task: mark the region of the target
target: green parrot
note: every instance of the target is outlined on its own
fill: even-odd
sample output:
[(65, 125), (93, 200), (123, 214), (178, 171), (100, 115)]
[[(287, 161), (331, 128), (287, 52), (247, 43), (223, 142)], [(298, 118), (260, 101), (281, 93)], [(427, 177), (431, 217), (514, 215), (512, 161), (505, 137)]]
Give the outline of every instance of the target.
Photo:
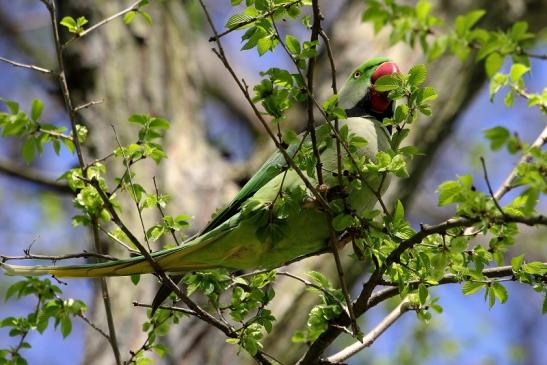
[[(289, 167), (281, 153), (277, 151), (269, 158), (226, 207), (220, 211), (200, 233), (180, 246), (155, 252), (151, 254), (159, 266), (167, 273), (179, 273), (218, 268), (233, 270), (280, 267), (301, 257), (322, 251), (329, 247), (331, 224), (327, 215), (295, 171)], [(399, 72), (397, 65), (385, 57), (378, 57), (363, 63), (352, 72), (339, 93), (337, 104), (347, 113), (347, 119), (339, 121), (340, 128), (347, 125), (349, 132), (366, 139), (368, 143), (355, 153), (374, 160), (377, 151), (390, 151), (390, 131), (378, 121), (393, 115), (393, 102), (389, 100), (386, 93), (377, 92), (372, 84), (381, 76)], [(65, 266), (22, 266), (0, 263), (8, 275), (32, 276), (49, 274), (59, 277), (76, 277), (85, 278), (153, 273), (154, 269), (142, 255), (103, 263)], [(336, 143), (323, 143), (319, 148), (325, 186), (331, 188), (338, 187)], [(359, 214), (374, 207), (378, 199), (364, 184), (360, 189), (353, 187), (343, 195), (348, 205)], [(389, 179), (371, 178), (367, 185), (383, 193), (389, 184)], [(157, 305), (166, 298), (169, 291), (164, 286), (153, 301)], [(286, 150), (290, 156), (298, 158), (299, 144), (291, 144)], [(308, 137), (301, 149), (311, 145)], [(315, 178), (310, 178), (312, 184), (317, 185)], [(333, 199), (342, 199), (339, 194)], [(333, 137), (326, 137), (332, 142)]]

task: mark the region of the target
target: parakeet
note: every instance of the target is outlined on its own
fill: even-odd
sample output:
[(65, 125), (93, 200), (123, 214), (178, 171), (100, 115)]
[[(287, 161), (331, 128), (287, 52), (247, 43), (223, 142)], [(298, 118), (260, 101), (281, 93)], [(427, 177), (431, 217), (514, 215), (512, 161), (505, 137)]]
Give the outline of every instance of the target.
[[(331, 225), (329, 217), (295, 171), (289, 167), (282, 154), (278, 150), (269, 158), (229, 204), (217, 214), (201, 233), (178, 247), (155, 252), (151, 255), (166, 273), (176, 273), (217, 268), (226, 268), (231, 270), (279, 267), (300, 257), (324, 250), (328, 247), (331, 236)], [(347, 113), (347, 119), (339, 121), (340, 128), (347, 126), (349, 133), (363, 138), (368, 142), (354, 153), (374, 160), (377, 151), (390, 151), (390, 132), (379, 121), (393, 114), (393, 102), (383, 93), (376, 91), (373, 84), (381, 76), (399, 72), (397, 65), (385, 57), (378, 57), (363, 63), (352, 72), (339, 93), (337, 103)], [(95, 264), (61, 266), (24, 266), (0, 264), (7, 274), (29, 276), (49, 274), (59, 277), (90, 277), (119, 276), (154, 272), (149, 262), (142, 256)], [(325, 187), (333, 188), (339, 185), (337, 154), (333, 137), (327, 132), (327, 139), (319, 147)], [(359, 213), (372, 209), (377, 201), (376, 197), (366, 185), (345, 191), (344, 198), (351, 209)], [(298, 161), (300, 151), (311, 148), (309, 138), (299, 149), (299, 143), (290, 144), (286, 150), (289, 155)], [(370, 178), (367, 185), (383, 194), (389, 183), (389, 179)], [(157, 296), (155, 303), (166, 297), (165, 287)], [(316, 176), (312, 173), (310, 181), (317, 186)], [(343, 199), (336, 196), (332, 199)]]

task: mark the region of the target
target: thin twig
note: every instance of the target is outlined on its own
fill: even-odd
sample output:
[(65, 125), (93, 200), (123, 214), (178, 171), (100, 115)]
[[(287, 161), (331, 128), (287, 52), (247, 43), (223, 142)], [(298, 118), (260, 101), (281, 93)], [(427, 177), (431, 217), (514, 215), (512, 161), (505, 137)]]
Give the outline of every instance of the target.
[[(159, 309), (162, 309), (180, 312), (189, 315), (195, 316), (199, 318), (195, 312), (189, 309), (180, 307), (162, 305), (156, 308)], [(151, 308), (155, 308), (150, 304), (141, 303), (136, 301), (133, 301), (133, 306), (138, 307)]]
[(496, 207), (503, 216), (505, 214), (498, 201), (495, 197), (494, 194), (488, 175), (484, 157), (480, 156), (481, 165), (483, 170), (484, 178), (486, 182), (489, 193)]
[(267, 18), (274, 15), (273, 14), (277, 11), (281, 9), (287, 9), (294, 5), (302, 2), (302, 0), (297, 0), (290, 2), (274, 8), (271, 10), (261, 15), (248, 20), (243, 22), (238, 23), (237, 26), (232, 27), (225, 31), (215, 35), (209, 38), (209, 42), (215, 42), (219, 40), (224, 36), (234, 31), (246, 26), (259, 20)]
[(136, 195), (136, 191), (133, 182), (129, 163), (129, 159), (126, 155), (125, 151), (121, 144), (117, 133), (114, 125), (111, 125), (112, 129), (114, 133), (117, 144), (122, 154), (124, 164), (125, 164), (131, 190), (131, 195), (130, 193), (131, 200), (135, 201), (135, 204), (143, 233), (144, 239), (148, 249), (150, 252), (152, 251), (147, 234), (147, 232), (142, 215), (142, 211), (139, 205)]
[[(368, 300), (367, 307), (371, 308), (391, 297), (398, 295), (400, 291), (399, 283), (391, 283), (382, 281), (380, 285), (389, 286), (373, 293)], [(499, 267), (487, 268), (482, 271), (482, 275), (487, 278), (506, 278), (509, 280), (514, 280), (513, 271), (512, 266), (503, 266)], [(459, 277), (450, 273), (445, 275), (434, 284), (428, 283), (424, 283), (427, 287), (431, 287), (448, 284), (460, 283), (466, 280), (466, 277)], [(415, 290), (424, 281), (412, 281), (408, 283), (409, 290)]]
[(128, 360), (124, 361), (124, 365), (137, 364), (135, 357), (140, 353), (145, 351), (149, 349), (149, 344), (155, 340), (156, 336), (154, 332), (159, 327), (168, 321), (173, 315), (172, 311), (168, 316), (164, 318), (160, 321), (155, 321), (151, 319), (152, 327), (148, 329), (148, 333), (145, 340), (138, 350), (134, 351), (133, 349), (129, 351), (130, 356)]
[(62, 133), (50, 130), (44, 129), (39, 125), (35, 133), (38, 132), (49, 135), (55, 138), (58, 138), (66, 140), (73, 141), (73, 137), (70, 136)]
[[(165, 216), (164, 212), (159, 202), (159, 199), (160, 195), (155, 176), (153, 176), (153, 182), (155, 190), (156, 196), (156, 201), (157, 201), (156, 205), (159, 211), (162, 218), (166, 217)], [(177, 237), (176, 236), (176, 232), (173, 228), (169, 228), (169, 230), (174, 240), (177, 245), (181, 245)]]
[[(108, 323), (109, 337), (109, 341), (113, 350), (115, 358), (117, 364), (121, 364), (121, 358), (120, 351), (118, 345), (112, 311), (111, 304), (106, 278), (102, 277), (99, 280), (107, 322)], [(100, 242), (98, 226), (98, 218), (95, 216), (90, 219), (92, 219), (92, 223), (91, 227), (93, 240), (94, 241), (95, 249), (99, 255), (102, 253), (102, 250)]]
[(98, 158), (88, 163), (87, 168), (96, 164), (104, 161), (108, 159), (113, 156), (114, 156), (114, 153), (112, 152), (107, 155), (101, 158)]
[[(494, 194), (494, 198), (499, 201), (505, 194), (514, 188), (513, 184), (517, 180), (518, 176), (518, 166), (524, 163), (530, 162), (533, 158), (532, 154), (528, 153), (523, 155), (515, 167), (507, 177), (504, 181), (500, 187)], [(537, 138), (530, 146), (530, 148), (540, 148), (547, 143), (547, 127), (545, 127)]]
[(18, 256), (14, 256), (0, 255), (0, 261), (4, 262), (12, 260), (50, 260), (54, 262), (70, 259), (79, 258), (95, 258), (114, 261), (118, 259), (109, 255), (97, 253), (89, 252), (85, 252), (73, 254), (62, 255), (54, 256), (50, 255), (30, 254), (29, 251), (25, 250), (25, 255)]
[[(515, 188), (514, 184), (518, 178), (518, 168), (521, 164), (528, 163), (533, 160), (533, 155), (530, 153), (525, 153), (521, 158), (497, 190), (491, 195), (495, 202), (499, 202), (505, 194)], [(547, 143), (547, 127), (545, 127), (536, 139), (530, 146), (530, 149), (535, 148), (540, 148)], [(475, 232), (471, 226), (464, 231), (464, 235), (474, 235), (479, 232)]]
[[(22, 347), (23, 349), (23, 344), (25, 343), (25, 339), (28, 335), (30, 331), (33, 327), (29, 327), (28, 329), (24, 330), (18, 343), (14, 348), (10, 350), (10, 352), (12, 356), (12, 360), (15, 360), (15, 355), (18, 354)], [(37, 296), (38, 299), (37, 304), (34, 311), (34, 316), (35, 320), (37, 320), (42, 300), (41, 296)]]
[(409, 302), (407, 298), (406, 298), (391, 312), (375, 327), (363, 337), (362, 341), (359, 341), (343, 349), (337, 353), (328, 357), (325, 362), (335, 364), (341, 363), (353, 356), (365, 348), (370, 346), (392, 325), (405, 313), (413, 309), (413, 307)]
[[(212, 49), (216, 56), (217, 55), (232, 77), (244, 95), (256, 116), (277, 148), (283, 156), (288, 164), (297, 174), (301, 178), (303, 182), (321, 205), (326, 210), (330, 209), (328, 203), (315, 187), (311, 183), (294, 161), (288, 154), (281, 141), (279, 141), (250, 97), (246, 84), (237, 77), (224, 52), (222, 45), (218, 39), (216, 42), (218, 49)], [(202, 0), (199, 0), (208, 22), (215, 36), (219, 35), (207, 9)]]
[(526, 56), (530, 58), (534, 58), (543, 60), (547, 60), (547, 54), (535, 54), (524, 51), (522, 51), (521, 54)]
[(115, 19), (124, 15), (129, 12), (134, 10), (138, 8), (141, 1), (142, 0), (138, 0), (132, 4), (128, 7), (113, 15), (97, 23), (80, 33), (75, 34), (75, 36), (67, 41), (62, 45), (62, 49), (64, 49), (70, 45), (75, 39), (81, 38), (87, 35), (91, 32)]
[(304, 284), (305, 285), (318, 290), (322, 292), (327, 296), (336, 301), (341, 307), (342, 308), (344, 307), (343, 303), (339, 301), (337, 297), (335, 296), (325, 288), (315, 284), (301, 277), (286, 271), (278, 271), (275, 275), (289, 277), (298, 281)]
[(90, 320), (84, 313), (81, 312), (74, 314), (83, 320), (85, 322), (92, 328), (104, 337), (107, 341), (111, 342), (110, 337), (101, 329)]
[[(56, 6), (54, 0), (41, 0), (48, 10), (50, 15), (50, 20), (52, 25), (52, 29), (59, 71), (58, 78), (64, 101), (71, 125), (72, 133), (72, 141), (74, 145), (78, 159), (79, 164), (84, 178), (87, 178), (87, 166), (85, 162), (80, 142), (78, 136), (78, 125), (76, 113), (73, 106), (69, 87), (66, 78), (66, 74), (62, 52), (63, 48), (61, 44), (58, 27)], [(113, 322), (112, 314), (106, 281), (103, 278), (100, 282), (103, 296), (103, 301), (107, 318), (110, 336), (110, 343), (113, 350), (117, 365), (121, 365), (121, 359)], [(96, 217), (92, 217), (92, 228), (93, 238), (97, 250), (100, 250), (100, 243), (98, 233), (98, 223)]]
[[(112, 220), (126, 235), (133, 244), (139, 251), (144, 258), (151, 266), (154, 271), (167, 286), (192, 310), (195, 312), (197, 317), (209, 324), (219, 329), (229, 337), (233, 338), (238, 336), (232, 330), (219, 320), (204, 310), (196, 303), (190, 299), (188, 295), (180, 289), (165, 272), (151, 254), (145, 248), (142, 244), (123, 222), (106, 194), (101, 187), (97, 179), (93, 178), (89, 182), (97, 191), (109, 213), (111, 214)], [(270, 364), (267, 361), (262, 363)], [(255, 355), (260, 358), (260, 354)]]
[(48, 69), (29, 64), (26, 64), (14, 61), (0, 56), (0, 61), (7, 63), (13, 66), (18, 67), (29, 69), (43, 73), (48, 74), (54, 73), (53, 71)]
[[(316, 61), (316, 56), (309, 58), (306, 77), (307, 83), (307, 115), (308, 117), (307, 128), (311, 138), (313, 152), (316, 160), (316, 168), (317, 180), (319, 185), (323, 185), (323, 180), (320, 155), (317, 144), (315, 129), (315, 122), (313, 113), (314, 105), (312, 94), (314, 94), (314, 73)], [(310, 42), (317, 42), (321, 28), (321, 20), (322, 16), (320, 12), (319, 4), (318, 0), (312, 0), (313, 18), (313, 23), (310, 38)], [(317, 47), (313, 46), (314, 51)]]
[[(421, 229), (411, 237), (403, 241), (383, 260), (383, 264), (375, 270), (365, 283), (361, 292), (354, 305), (354, 309), (356, 316), (360, 316), (370, 308), (369, 301), (372, 296), (374, 288), (382, 282), (383, 273), (394, 263), (399, 263), (402, 254), (413, 247), (427, 237), (436, 234), (443, 234), (453, 228), (462, 227), (460, 228), (469, 227), (481, 221), (484, 216), (471, 218), (452, 218), (435, 225), (421, 225)], [(349, 324), (349, 318), (343, 312), (339, 317), (331, 322), (338, 327), (331, 325), (315, 342), (311, 344), (305, 355), (299, 360), (298, 364), (302, 365), (316, 363), (316, 361), (327, 347), (332, 343), (341, 332), (340, 327)], [(490, 218), (491, 222), (496, 224), (507, 223), (520, 223), (528, 225), (547, 225), (547, 217), (541, 216), (523, 217), (506, 214), (503, 216), (499, 216)]]
[(74, 108), (74, 111), (77, 112), (83, 109), (89, 108), (89, 107), (100, 104), (104, 102), (104, 99), (96, 99), (98, 100), (93, 100), (78, 106)]

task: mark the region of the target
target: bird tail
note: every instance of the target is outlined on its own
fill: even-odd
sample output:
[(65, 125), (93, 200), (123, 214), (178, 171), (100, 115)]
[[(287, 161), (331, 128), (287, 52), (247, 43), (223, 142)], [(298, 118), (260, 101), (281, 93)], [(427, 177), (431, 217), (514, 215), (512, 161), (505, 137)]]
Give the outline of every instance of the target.
[[(232, 229), (231, 225), (225, 224), (180, 246), (151, 253), (151, 255), (161, 269), (167, 273), (178, 273), (197, 270), (204, 270), (223, 266), (224, 249), (217, 249), (215, 258), (211, 259), (209, 245), (219, 240)], [(125, 276), (137, 274), (154, 273), (154, 269), (148, 260), (143, 255), (131, 258), (93, 264), (61, 266), (26, 266), (12, 265), (0, 262), (0, 266), (8, 275), (19, 276), (28, 276), (53, 275), (57, 277), (72, 278), (91, 278), (111, 276)]]
[(75, 265), (63, 266), (28, 266), (12, 265), (4, 263), (0, 263), (0, 267), (5, 271), (7, 275), (16, 276), (28, 276), (53, 275), (57, 277), (74, 278), (81, 278), (86, 277), (91, 278), (109, 276), (121, 276), (145, 273), (149, 273), (154, 271), (149, 262), (143, 256), (139, 256), (134, 258), (94, 264)]

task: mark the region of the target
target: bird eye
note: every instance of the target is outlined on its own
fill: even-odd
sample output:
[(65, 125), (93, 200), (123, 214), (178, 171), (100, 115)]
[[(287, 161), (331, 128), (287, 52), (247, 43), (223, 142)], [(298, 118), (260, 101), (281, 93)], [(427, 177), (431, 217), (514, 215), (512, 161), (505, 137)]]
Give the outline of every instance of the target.
[(353, 76), (355, 78), (359, 78), (361, 76), (361, 72), (360, 71), (356, 71)]

